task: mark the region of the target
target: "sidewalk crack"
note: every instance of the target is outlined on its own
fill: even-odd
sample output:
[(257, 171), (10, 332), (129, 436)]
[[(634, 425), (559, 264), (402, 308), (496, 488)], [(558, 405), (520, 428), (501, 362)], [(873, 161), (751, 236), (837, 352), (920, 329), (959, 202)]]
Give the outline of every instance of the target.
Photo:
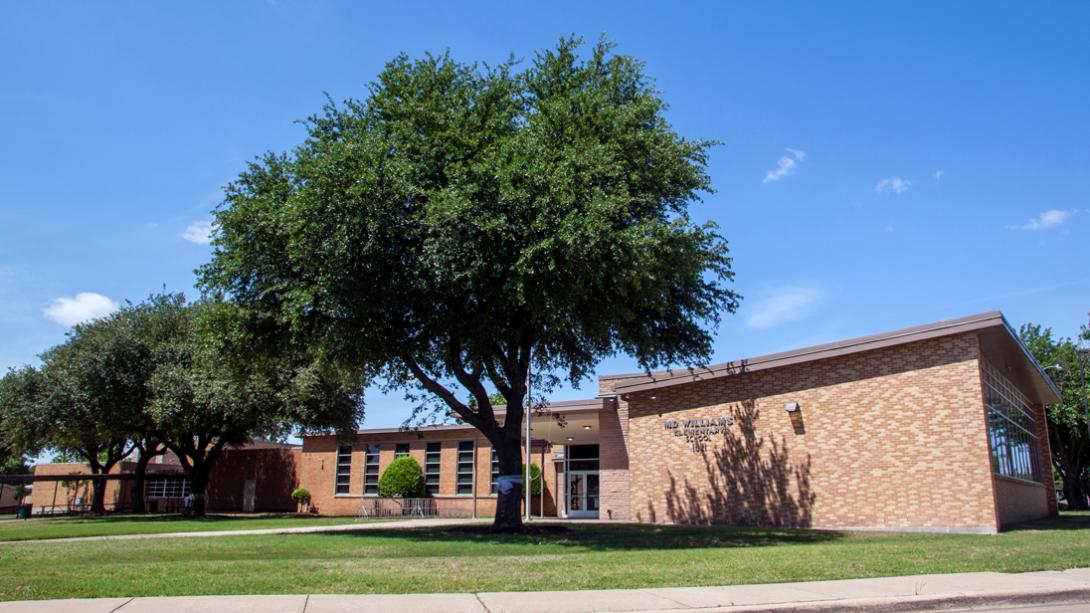
[(304, 605), (301, 613), (306, 613), (309, 604), (309, 600), (310, 594), (306, 594), (305, 596)]
[(115, 608), (110, 611), (109, 613), (115, 613), (128, 604), (135, 600), (135, 597), (130, 597), (124, 602), (119, 605)]
[(476, 599), (483, 609), (488, 613), (492, 613), (488, 606), (484, 603), (482, 599), (480, 598), (479, 593), (474, 592), (473, 594)]

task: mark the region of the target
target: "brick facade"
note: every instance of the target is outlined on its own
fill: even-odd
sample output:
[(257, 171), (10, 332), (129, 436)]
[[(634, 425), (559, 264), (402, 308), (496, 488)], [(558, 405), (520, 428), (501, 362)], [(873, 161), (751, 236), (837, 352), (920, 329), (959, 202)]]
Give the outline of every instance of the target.
[[(370, 496), (364, 496), (364, 466), (366, 445), (379, 444), (379, 475), (394, 459), (397, 443), (408, 443), (410, 455), (424, 468), (427, 442), (440, 442), (440, 491), (434, 496), (440, 513), (447, 516), (484, 517), (495, 515), (496, 496), (491, 493), (491, 445), (477, 430), (467, 428), (393, 432), (359, 432), (352, 443), (351, 468), (348, 494), (337, 494), (335, 488), (337, 447), (344, 444), (333, 435), (305, 437), (299, 461), (298, 483), (311, 492), (313, 511), (323, 515), (357, 515), (362, 505)], [(536, 443), (531, 450), (533, 464), (542, 465), (541, 452), (545, 450), (544, 475), (544, 512), (547, 517), (556, 515), (557, 501), (555, 494), (558, 478), (549, 448)], [(475, 445), (475, 485), (471, 494), (457, 494), (457, 466), (458, 444), (462, 441), (473, 441)], [(534, 515), (540, 514), (541, 497), (534, 497), (531, 510)]]
[[(1049, 512), (1048, 486), (1032, 484), (1000, 485), (992, 473), (980, 377), (978, 336), (969, 333), (786, 366), (642, 391), (627, 396), (630, 505), (633, 520), (657, 523), (719, 523), (745, 525), (995, 532), (1001, 524), (1043, 516)], [(734, 419), (700, 451), (663, 425), (667, 419)], [(798, 403), (798, 412), (786, 412), (786, 403)], [(1041, 451), (1047, 468), (1047, 446)]]

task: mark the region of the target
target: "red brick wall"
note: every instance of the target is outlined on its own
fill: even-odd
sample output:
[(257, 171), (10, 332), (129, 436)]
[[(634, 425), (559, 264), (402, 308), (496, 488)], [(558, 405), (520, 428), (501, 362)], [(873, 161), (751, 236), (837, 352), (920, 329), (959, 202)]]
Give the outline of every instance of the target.
[[(336, 450), (339, 444), (335, 436), (306, 436), (299, 460), (299, 483), (310, 491), (315, 512), (324, 515), (357, 515), (363, 500), (364, 459), (366, 444), (380, 444), (379, 471), (380, 475), (394, 458), (397, 443), (409, 443), (411, 456), (424, 468), (427, 442), (440, 442), (441, 449), (439, 493), (435, 497), (441, 514), (455, 516), (490, 516), (495, 514), (495, 497), (490, 493), (491, 475), (491, 444), (474, 429), (456, 431), (449, 430), (394, 433), (366, 433), (357, 435), (352, 450), (350, 489), (348, 495), (336, 495), (335, 489)], [(472, 440), (476, 442), (475, 465), (475, 495), (457, 495), (457, 450), (459, 441)], [(546, 515), (555, 515), (556, 497), (554, 493), (555, 471), (551, 452), (547, 451), (544, 471)], [(534, 445), (532, 463), (541, 465), (540, 447)], [(539, 499), (535, 496), (531, 512), (539, 514)]]
[[(997, 524), (975, 335), (965, 334), (775, 369), (764, 370), (629, 395), (628, 440), (632, 518), (646, 522), (720, 523), (756, 525), (995, 531)], [(684, 438), (672, 436), (663, 426), (664, 419), (712, 418), (732, 417), (736, 422), (707, 444), (705, 452), (694, 452)], [(787, 402), (798, 402), (802, 410), (791, 415), (783, 409)]]
[(274, 448), (244, 449), (227, 449), (217, 461), (210, 476), (207, 491), (207, 508), (211, 511), (244, 511), (244, 491), (246, 481), (253, 479), (255, 496), (253, 512), (294, 512), (297, 504), (289, 497), (298, 482), (298, 464), (301, 449)]

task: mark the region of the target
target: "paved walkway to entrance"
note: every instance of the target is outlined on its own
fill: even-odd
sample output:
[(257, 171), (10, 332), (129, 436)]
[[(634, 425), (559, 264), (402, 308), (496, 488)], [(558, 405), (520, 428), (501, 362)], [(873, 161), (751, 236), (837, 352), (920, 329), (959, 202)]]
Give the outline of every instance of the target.
[(974, 573), (930, 575), (783, 584), (549, 592), (500, 592), (464, 594), (228, 596), (156, 597), (0, 602), (0, 612), (43, 613), (191, 613), (213, 611), (224, 613), (345, 613), (356, 611), (401, 613), (405, 611), (456, 613), (515, 613), (670, 612), (697, 609), (702, 611), (805, 610), (812, 611), (875, 610), (924, 610), (928, 609), (1064, 602), (1090, 603), (1090, 568), (1015, 574), (995, 573)]
[(352, 523), (351, 519), (346, 519), (347, 524), (257, 529), (208, 531), (115, 535), (26, 540), (0, 541), (0, 545), (12, 545), (96, 541), (173, 538), (198, 538), (230, 536), (291, 534), (350, 532), (407, 528), (440, 527), (474, 524), (490, 524), (492, 519), (442, 518), (420, 518), (401, 520), (359, 521)]

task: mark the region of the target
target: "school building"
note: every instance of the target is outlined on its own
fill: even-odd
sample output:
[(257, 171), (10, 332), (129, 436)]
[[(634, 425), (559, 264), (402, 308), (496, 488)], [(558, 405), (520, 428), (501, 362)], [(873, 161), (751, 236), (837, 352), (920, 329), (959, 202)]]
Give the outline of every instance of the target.
[[(670, 523), (993, 533), (1014, 523), (1045, 517), (1057, 512), (1044, 407), (1059, 400), (1057, 389), (998, 311), (891, 332), (688, 370), (600, 376), (594, 399), (549, 403), (532, 418), (531, 462), (542, 468), (542, 494), (532, 497), (531, 512), (536, 516)], [(470, 426), (441, 425), (411, 429), (361, 429), (350, 442), (331, 435), (304, 437), (301, 447), (257, 443), (226, 453), (210, 479), (208, 510), (260, 511), (296, 509), (289, 492), (298, 485), (311, 491), (311, 511), (325, 515), (366, 515), (379, 510), (378, 479), (394, 457), (410, 455), (423, 467), (430, 510), (449, 516), (490, 516), (495, 510), (498, 464), (486, 439)], [(148, 494), (184, 496), (185, 482), (149, 476)], [(34, 506), (56, 504), (56, 487), (34, 487)], [(87, 492), (66, 492), (67, 497), (89, 498)], [(38, 470), (70, 470), (59, 465)]]
[[(597, 397), (581, 401), (549, 403), (533, 420), (531, 461), (543, 468), (544, 493), (532, 501), (533, 515), (649, 522), (993, 533), (1013, 523), (1049, 516), (1057, 512), (1044, 407), (1059, 400), (1057, 390), (998, 311), (891, 332), (688, 370), (600, 376)], [(379, 475), (397, 455), (412, 455), (424, 469), (428, 490), (443, 515), (489, 515), (494, 512), (497, 469), (489, 443), (471, 427), (446, 425), (412, 429), (362, 429), (349, 444), (330, 436), (306, 436), (298, 456), (298, 483), (312, 493), (315, 512), (332, 515), (356, 514), (376, 495)]]

